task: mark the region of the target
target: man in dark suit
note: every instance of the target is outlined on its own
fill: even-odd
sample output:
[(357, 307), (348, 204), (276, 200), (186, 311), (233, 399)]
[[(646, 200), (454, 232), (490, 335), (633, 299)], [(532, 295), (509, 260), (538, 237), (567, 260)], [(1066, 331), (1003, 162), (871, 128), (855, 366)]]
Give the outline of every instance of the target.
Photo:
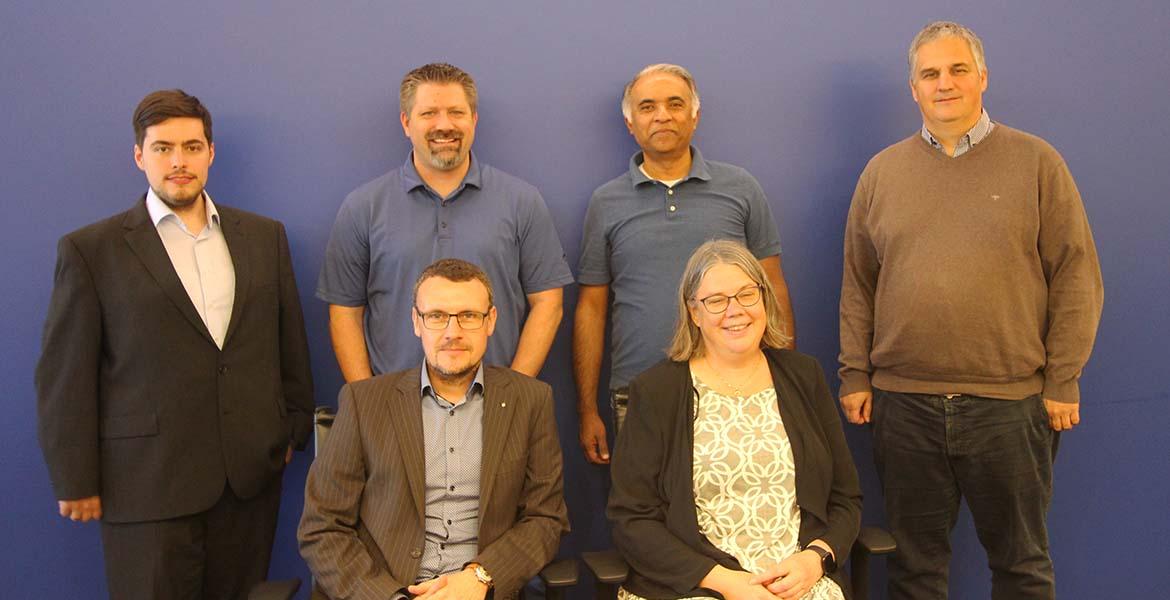
[(204, 189), (214, 152), (210, 115), (198, 99), (177, 89), (148, 94), (134, 111), (134, 159), (147, 178), (150, 189), (129, 210), (66, 235), (59, 241), (54, 284), (36, 376), (39, 436), (61, 515), (79, 522), (100, 519), (110, 597), (117, 598), (239, 598), (266, 576), (279, 503), (281, 474), (293, 448), (302, 448), (311, 430), (312, 384), (302, 314), (283, 225), (275, 221), (214, 203)]
[(569, 530), (563, 496), (561, 451), (556, 430), (550, 386), (506, 368), (481, 365), (497, 316), (489, 280), (480, 268), (458, 259), (443, 259), (425, 268), (414, 286), (413, 332), (421, 339), (426, 362), (419, 368), (350, 383), (340, 391), (339, 409), (330, 437), (310, 470), (299, 536), (302, 553), (322, 589), (332, 598), (376, 599), (405, 598), (480, 600), (494, 587), (495, 599), (510, 598), (555, 555), (560, 536)]

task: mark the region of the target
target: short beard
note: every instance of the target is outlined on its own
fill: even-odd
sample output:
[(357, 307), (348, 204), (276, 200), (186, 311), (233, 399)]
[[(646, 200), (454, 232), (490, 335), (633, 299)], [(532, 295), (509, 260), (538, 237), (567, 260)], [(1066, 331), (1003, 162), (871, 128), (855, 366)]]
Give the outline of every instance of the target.
[(162, 190), (151, 188), (155, 194), (165, 205), (173, 210), (187, 208), (193, 205), (203, 194), (205, 188), (201, 188), (193, 195), (187, 199), (181, 199), (177, 200), (171, 196), (167, 195)]
[(483, 362), (476, 363), (458, 371), (449, 371), (429, 361), (426, 361), (429, 371), (438, 377), (438, 379), (446, 383), (458, 383), (469, 375), (475, 373)]
[(466, 159), (467, 155), (462, 152), (461, 148), (456, 151), (449, 158), (445, 158), (439, 154), (433, 152), (429, 156), (429, 161), (432, 166), (438, 170), (447, 171), (457, 169)]

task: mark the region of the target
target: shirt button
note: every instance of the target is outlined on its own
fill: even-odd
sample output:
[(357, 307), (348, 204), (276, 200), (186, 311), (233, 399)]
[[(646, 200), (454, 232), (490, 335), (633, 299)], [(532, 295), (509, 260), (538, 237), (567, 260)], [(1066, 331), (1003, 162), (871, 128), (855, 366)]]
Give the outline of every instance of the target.
[(445, 228), (447, 227), (447, 223), (445, 222), (441, 222), (441, 228)]
[(410, 551), (410, 555), (411, 557), (416, 559), (421, 557), (422, 553), (420, 549), (415, 548)]
[(449, 450), (450, 453), (454, 453), (455, 449), (453, 447), (449, 448)]
[(225, 374), (229, 371), (227, 366), (221, 366), (219, 369), (219, 373), (221, 374)]
[(669, 211), (671, 212), (675, 212), (677, 209), (678, 208), (674, 205), (670, 205), (669, 207)]
[(455, 491), (455, 486), (454, 487), (453, 485), (449, 487), (450, 492), (451, 491)]
[(667, 192), (668, 195), (674, 195), (674, 190), (672, 189), (668, 189)]
[(455, 411), (453, 409), (449, 411), (449, 416), (453, 416), (455, 415)]
[(445, 543), (441, 543), (440, 545), (440, 549), (445, 549)]
[(452, 523), (452, 520), (449, 519), (445, 522), (449, 525), (453, 524)]

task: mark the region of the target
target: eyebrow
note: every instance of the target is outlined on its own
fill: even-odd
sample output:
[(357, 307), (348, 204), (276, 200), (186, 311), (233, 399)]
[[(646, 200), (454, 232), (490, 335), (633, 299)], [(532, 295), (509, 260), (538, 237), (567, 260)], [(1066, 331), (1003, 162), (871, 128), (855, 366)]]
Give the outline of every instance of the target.
[[(687, 98), (678, 95), (667, 97), (666, 100), (668, 102), (677, 100), (686, 102)], [(648, 103), (654, 103), (659, 101), (653, 98), (644, 98), (637, 103), (640, 105)]]

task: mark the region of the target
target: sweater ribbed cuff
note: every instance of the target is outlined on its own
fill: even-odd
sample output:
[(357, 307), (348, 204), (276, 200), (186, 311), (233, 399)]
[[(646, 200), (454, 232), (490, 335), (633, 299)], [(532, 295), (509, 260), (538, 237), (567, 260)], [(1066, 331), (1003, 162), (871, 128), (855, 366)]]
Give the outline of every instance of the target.
[(839, 397), (858, 392), (871, 391), (872, 389), (869, 374), (861, 371), (849, 370), (840, 374), (841, 384), (839, 391)]
[(1062, 381), (1053, 380), (1046, 377), (1042, 394), (1044, 399), (1065, 403), (1079, 403), (1080, 398), (1079, 387), (1079, 381), (1075, 379)]

